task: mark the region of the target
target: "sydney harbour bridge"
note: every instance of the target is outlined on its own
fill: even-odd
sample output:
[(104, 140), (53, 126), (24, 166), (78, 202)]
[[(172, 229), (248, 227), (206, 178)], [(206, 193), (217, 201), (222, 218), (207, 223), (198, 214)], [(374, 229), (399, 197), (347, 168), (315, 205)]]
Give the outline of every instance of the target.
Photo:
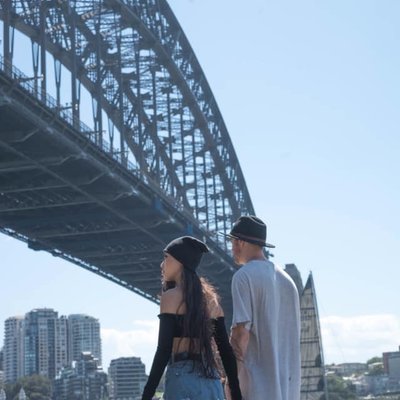
[[(115, 282), (155, 302), (160, 292), (160, 262), (165, 244), (175, 237), (187, 234), (205, 239), (210, 249), (200, 272), (217, 286), (227, 315), (231, 315), (230, 286), (233, 269), (228, 243), (217, 232), (229, 230), (232, 223), (240, 214), (253, 214), (254, 210), (236, 154), (222, 117), (202, 69), (179, 23), (165, 0), (102, 0), (72, 1), (56, 0), (28, 1), (0, 0), (0, 26), (3, 34), (0, 55), (0, 228), (3, 233), (26, 242), (30, 249), (47, 251)], [(19, 54), (23, 40), (27, 44), (23, 55)]]

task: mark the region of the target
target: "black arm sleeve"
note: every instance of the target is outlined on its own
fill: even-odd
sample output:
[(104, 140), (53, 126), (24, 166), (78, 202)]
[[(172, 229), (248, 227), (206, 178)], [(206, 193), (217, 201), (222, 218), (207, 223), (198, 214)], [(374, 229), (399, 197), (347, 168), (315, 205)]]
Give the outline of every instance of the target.
[(171, 314), (160, 314), (159, 317), (160, 321), (159, 328), (158, 344), (151, 369), (150, 374), (142, 395), (142, 400), (152, 400), (153, 396), (162, 376), (171, 354), (175, 328), (175, 315)]
[(237, 368), (236, 359), (232, 348), (229, 342), (228, 336), (226, 330), (224, 317), (220, 317), (215, 320), (214, 325), (214, 336), (228, 380), (228, 382), (231, 393), (232, 400), (240, 400), (242, 399), (237, 372)]

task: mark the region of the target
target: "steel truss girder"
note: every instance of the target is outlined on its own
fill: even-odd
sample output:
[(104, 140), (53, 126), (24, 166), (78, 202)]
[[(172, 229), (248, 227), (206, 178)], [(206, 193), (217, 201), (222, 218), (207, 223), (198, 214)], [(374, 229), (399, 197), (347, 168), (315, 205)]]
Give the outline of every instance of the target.
[(142, 249), (138, 250), (138, 249), (114, 251), (106, 253), (104, 250), (91, 252), (87, 251), (76, 252), (75, 254), (87, 260), (91, 260), (92, 263), (96, 263), (96, 260), (105, 260), (109, 257), (111, 258), (123, 256), (141, 256), (149, 254), (150, 255), (155, 255), (160, 256), (160, 251), (157, 249), (151, 248), (153, 249)]
[[(34, 216), (31, 214), (21, 215), (20, 220), (16, 220), (13, 214), (1, 216), (5, 224), (12, 222), (14, 229), (20, 229), (25, 231), (30, 228), (29, 232), (35, 232), (35, 229), (38, 230), (48, 229), (57, 226), (61, 233), (63, 230), (59, 226), (67, 224), (73, 226), (74, 224), (83, 223), (88, 224), (93, 223), (93, 219), (98, 223), (104, 223), (109, 220), (111, 220), (115, 223), (116, 221), (112, 214), (99, 209), (87, 208), (83, 210), (78, 210), (71, 215), (66, 216), (64, 211), (48, 214), (47, 219), (44, 213), (38, 213)], [(149, 222), (154, 216), (154, 211), (150, 212), (148, 208), (142, 207), (144, 208), (135, 207), (136, 212), (134, 213), (130, 210), (124, 210), (124, 213), (135, 219), (136, 223), (143, 225), (152, 226)], [(169, 222), (169, 218), (160, 214), (158, 214), (156, 222)]]
[[(127, 267), (139, 265), (143, 266), (147, 265), (149, 269), (150, 268), (154, 268), (154, 264), (162, 261), (162, 255), (161, 258), (159, 253), (158, 256), (150, 257), (138, 257), (138, 259), (131, 260), (119, 261), (115, 260), (111, 262), (100, 262), (99, 265), (103, 268), (114, 271), (114, 272), (118, 273), (121, 271), (125, 271)], [(144, 271), (142, 270), (135, 269), (134, 275), (135, 274), (141, 275), (139, 274)], [(154, 275), (153, 278), (154, 280)]]
[[(58, 173), (54, 173), (48, 166), (42, 165), (36, 160), (32, 159), (28, 156), (8, 145), (3, 143), (2, 146), (6, 148), (9, 153), (14, 153), (26, 161), (45, 171), (50, 175), (67, 185), (73, 188), (77, 192), (83, 194), (83, 199), (88, 198), (90, 202), (101, 204), (104, 208), (105, 204), (104, 200), (114, 200), (116, 196), (108, 198), (100, 196), (93, 197), (88, 190), (77, 187), (74, 183), (62, 176)], [(136, 231), (140, 230), (148, 236), (152, 237), (148, 239), (150, 243), (159, 242), (165, 240), (161, 235), (157, 233), (157, 236), (151, 232), (151, 229), (160, 225), (165, 219), (165, 217), (158, 219), (154, 222), (149, 221), (145, 224), (132, 217), (125, 213), (121, 215), (120, 221), (124, 221), (128, 218), (131, 228), (131, 229)], [(109, 213), (115, 218), (115, 209), (112, 208), (108, 208)], [(21, 207), (17, 208), (24, 212), (28, 209), (33, 209), (34, 207)], [(16, 209), (5, 209), (5, 211), (12, 211), (15, 218), (15, 213)], [(117, 243), (121, 243), (121, 238), (112, 238)], [(55, 238), (53, 238), (52, 243), (56, 243)], [(37, 235), (35, 239), (41, 241)], [(94, 241), (88, 241), (86, 244), (92, 243)], [(50, 206), (56, 206), (60, 204), (54, 204)], [(40, 208), (36, 204), (35, 209)], [(40, 244), (36, 245), (40, 248)], [(95, 242), (98, 246), (98, 241)], [(64, 205), (66, 204), (60, 203)]]
[[(68, 186), (55, 180), (43, 180), (43, 176), (41, 179), (26, 181), (26, 179), (21, 179), (18, 181), (13, 180), (13, 184), (0, 185), (0, 193), (7, 194), (11, 194), (24, 193), (34, 191), (44, 191), (60, 189), (64, 189), (68, 188)], [(97, 175), (98, 176), (88, 178), (86, 177), (76, 177), (76, 184), (79, 186), (83, 186), (92, 184), (105, 175), (103, 172)], [(1, 172), (0, 174), (0, 180), (1, 178)]]
[[(37, 169), (36, 165), (29, 164), (25, 162), (19, 161), (12, 162), (0, 162), (0, 175), (3, 174), (13, 172), (20, 172), (32, 170)], [(67, 159), (60, 157), (48, 157), (48, 158), (40, 161), (45, 165), (50, 166), (57, 166), (63, 164)]]
[[(89, 264), (82, 260), (58, 250), (55, 250), (51, 252), (54, 256), (62, 258), (69, 262), (71, 262), (85, 269), (122, 286), (128, 289), (153, 302), (158, 303), (159, 301), (158, 295), (159, 293), (159, 285), (154, 285), (154, 279), (149, 281), (150, 284), (142, 285), (142, 282), (139, 282), (139, 285), (135, 286), (131, 283), (94, 266), (94, 265)], [(0, 226), (0, 231), (6, 234), (25, 242), (30, 245), (29, 241), (26, 237), (15, 232), (10, 231), (7, 229), (5, 229)]]
[[(46, 239), (56, 240), (62, 238), (70, 238), (74, 239), (76, 238), (80, 240), (85, 236), (85, 241), (90, 240), (89, 236), (117, 233), (139, 232), (139, 230), (136, 226), (136, 228), (129, 224), (116, 224), (114, 220), (105, 221), (87, 222), (85, 226), (81, 226), (85, 223), (84, 219), (80, 221), (80, 226), (71, 226), (69, 218), (68, 223), (70, 230), (59, 226), (52, 229), (45, 230), (41, 229), (36, 232), (34, 231), (28, 230), (29, 233), (33, 234), (37, 240)], [(155, 223), (140, 223), (140, 228), (150, 231), (155, 227), (160, 226), (165, 221), (158, 221)], [(139, 222), (137, 218), (135, 218), (135, 223)]]
[(69, 238), (67, 237), (82, 239), (86, 239), (85, 237), (93, 235), (99, 235), (117, 233), (137, 231), (139, 230), (129, 225), (126, 226), (105, 227), (98, 226), (98, 228), (93, 228), (90, 230), (81, 229), (83, 230), (75, 230), (60, 232), (60, 229), (56, 229), (44, 231), (41, 231), (34, 236), (39, 240), (46, 239), (56, 240), (62, 238)]
[[(136, 229), (143, 231), (144, 234), (150, 235), (149, 232), (147, 232), (133, 220), (115, 209), (107, 203), (116, 196), (107, 197), (109, 196), (99, 197), (95, 197), (81, 188), (77, 186), (74, 182), (68, 179), (57, 174), (47, 167), (32, 159), (27, 155), (23, 155), (17, 151), (9, 145), (3, 143), (2, 146), (6, 148), (10, 153), (14, 153), (19, 156), (21, 156), (28, 162), (35, 164), (40, 169), (46, 171), (46, 173), (63, 182), (67, 185), (72, 188), (77, 192), (82, 194), (84, 198), (88, 198), (87, 203), (96, 203), (101, 206), (112, 214), (119, 219), (125, 221), (132, 224)], [(155, 236), (151, 235), (154, 241), (157, 242), (161, 242), (161, 240)], [(12, 211), (18, 211), (18, 207), (17, 209)], [(86, 201), (82, 201), (83, 203)]]
[[(175, 67), (176, 77), (181, 76), (184, 80), (189, 91), (187, 92), (189, 101), (194, 99), (196, 104), (199, 108), (201, 115), (210, 116), (218, 119), (218, 121), (208, 120), (202, 121), (211, 125), (209, 133), (214, 134), (218, 131), (219, 138), (222, 138), (228, 146), (224, 146), (220, 156), (225, 152), (226, 159), (222, 160), (226, 170), (232, 170), (234, 168), (239, 180), (244, 184), (244, 179), (221, 115), (199, 64), (189, 44), (168, 4), (166, 0), (156, 1), (142, 1), (118, 1), (118, 3), (126, 3), (133, 6), (138, 5), (136, 9), (144, 26), (149, 28), (153, 36), (155, 47), (161, 46), (160, 53), (165, 53), (173, 69)], [(246, 202), (251, 200), (244, 185), (243, 191), (246, 197)], [(213, 143), (218, 145), (218, 140), (214, 140)], [(181, 51), (176, 51), (176, 47), (180, 47)], [(181, 59), (180, 64), (176, 59)]]
[[(48, 51), (59, 58), (62, 63), (70, 70), (72, 70), (74, 62), (79, 64), (79, 70), (85, 70), (85, 66), (77, 59), (77, 55), (73, 53), (67, 53), (59, 47), (57, 42), (52, 42), (50, 40), (45, 43)], [(56, 4), (57, 9), (64, 9), (66, 17), (69, 16), (69, 22), (77, 28), (82, 30), (84, 36), (89, 38), (87, 42), (95, 41), (95, 37), (91, 31), (83, 24), (81, 18), (70, 7), (67, 1), (60, 4)], [(104, 96), (100, 99), (97, 99), (102, 105), (107, 113), (116, 125), (123, 132), (124, 130), (119, 117), (115, 112), (115, 104), (110, 104)], [(26, 24), (16, 17), (16, 27), (23, 32), (35, 40), (37, 27), (31, 24)], [(145, 118), (146, 129), (152, 133), (152, 140), (156, 142), (154, 148), (163, 149), (160, 143), (156, 133), (151, 128), (151, 122)], [(79, 78), (91, 93), (95, 90), (94, 83), (86, 76), (80, 74)], [(136, 157), (140, 159), (139, 154), (142, 149), (128, 137), (126, 137), (129, 145), (134, 146), (133, 150)], [(182, 193), (182, 186), (175, 176), (176, 180), (177, 193)], [(163, 152), (154, 156), (163, 158), (165, 163), (169, 164), (169, 160), (165, 156)], [(174, 177), (175, 173), (172, 165), (169, 165), (169, 176)], [(146, 171), (150, 168), (146, 165), (141, 165), (142, 172)], [(113, 67), (112, 75), (117, 75), (122, 72), (114, 69)], [(134, 97), (133, 93), (128, 94), (131, 101)], [(183, 199), (184, 204), (188, 207), (188, 203)], [(104, 72), (111, 72), (104, 68)], [(143, 111), (143, 116), (147, 115)], [(103, 51), (105, 45), (103, 42)]]
[[(90, 238), (88, 238), (83, 241), (79, 237), (53, 238), (47, 242), (51, 242), (57, 249), (60, 246), (73, 254), (78, 253), (83, 249), (94, 249), (100, 246), (117, 245), (128, 245), (133, 239), (127, 234), (123, 236), (115, 234), (109, 237), (105, 237), (104, 235), (94, 235)], [(145, 245), (152, 245), (159, 248), (161, 252), (167, 240), (171, 238), (171, 233), (157, 233), (157, 236), (162, 243), (154, 244), (154, 240), (147, 236), (154, 235), (154, 233), (149, 231), (145, 231), (147, 235), (140, 238), (141, 243)], [(138, 234), (139, 229), (134, 230), (132, 227), (133, 238)], [(142, 231), (144, 229), (140, 227)]]
[(153, 246), (149, 242), (147, 247), (141, 242), (142, 247), (131, 248), (131, 243), (125, 242), (124, 243), (118, 242), (111, 243), (107, 242), (101, 249), (93, 247), (80, 249), (77, 247), (71, 248), (71, 251), (78, 257), (87, 261), (90, 261), (90, 263), (95, 264), (103, 260), (105, 261), (110, 258), (122, 256), (129, 256), (131, 255), (141, 257), (150, 254), (155, 254), (159, 255), (162, 254), (163, 246)]
[[(120, 131), (138, 162), (153, 160), (151, 167), (155, 173), (148, 175), (149, 182), (156, 180), (160, 187), (166, 189), (168, 195), (182, 193), (182, 187), (186, 194), (185, 207), (191, 209), (196, 218), (205, 220), (210, 230), (226, 229), (226, 225), (218, 226), (218, 215), (222, 213), (228, 217), (223, 220), (231, 220), (241, 213), (252, 213), (253, 209), (233, 147), (219, 111), (200, 66), (187, 40), (166, 1), (76, 1), (72, 7), (68, 2), (47, 2), (39, 11), (23, 1), (13, 3), (11, 24), (40, 43), (73, 73), (80, 71), (75, 77), (92, 92), (108, 79), (115, 85), (109, 96), (106, 89), (96, 93), (96, 99)], [(182, 147), (180, 151), (171, 141), (171, 136), (164, 144), (157, 135), (162, 124), (170, 125), (175, 116), (181, 116)], [(132, 121), (143, 125), (142, 140), (147, 136), (153, 144), (145, 149), (150, 155), (143, 154), (143, 142), (131, 128)], [(135, 64), (135, 56), (146, 92), (142, 94), (136, 86), (141, 80), (135, 71), (125, 72), (128, 64)], [(101, 62), (101, 68), (97, 66), (97, 79), (88, 66), (87, 61)], [(45, 37), (41, 37), (36, 27), (39, 22), (45, 25)], [(190, 145), (185, 132), (192, 132), (192, 150), (188, 152)], [(162, 117), (165, 122), (158, 122), (158, 106), (165, 113)], [(170, 178), (175, 186), (173, 190), (164, 185)], [(47, 12), (47, 21), (40, 21), (40, 12)], [(162, 159), (165, 177), (159, 176)], [(137, 110), (136, 114), (125, 110), (126, 106)], [(130, 38), (125, 34), (129, 29), (136, 38)], [(182, 152), (179, 159), (173, 156), (176, 150)], [(171, 108), (165, 101), (171, 93)], [(142, 164), (143, 172), (147, 171), (150, 164)], [(151, 76), (156, 82), (151, 93)], [(109, 50), (113, 47), (120, 49), (117, 53)], [(188, 172), (192, 177), (190, 181), (185, 178)], [(165, 79), (159, 74), (158, 69), (165, 75)], [(155, 70), (144, 72), (153, 66)], [(17, 10), (26, 10), (18, 14)], [(213, 207), (213, 213), (208, 212)]]
[[(71, 2), (59, 1), (40, 2), (0, 0), (0, 17), (5, 21), (4, 60), (0, 59), (5, 75), (12, 76), (9, 72), (13, 52), (9, 35), (11, 27), (15, 27), (32, 39), (40, 61), (35, 67), (34, 86), (36, 91), (28, 90), (25, 94), (43, 101), (46, 97), (46, 53), (52, 54), (56, 63), (64, 65), (71, 73), (72, 118), (62, 108), (58, 96), (54, 110), (40, 110), (39, 118), (47, 118), (48, 124), (58, 123), (60, 115), (67, 123), (59, 132), (68, 130), (67, 124), (99, 146), (98, 154), (107, 151), (113, 159), (108, 165), (114, 168), (115, 152), (120, 152), (118, 159), (122, 166), (127, 167), (131, 154), (140, 170), (141, 178), (140, 189), (146, 193), (164, 191), (163, 201), (172, 207), (178, 199), (175, 218), (193, 224), (195, 232), (216, 241), (214, 234), (216, 230), (226, 230), (229, 222), (241, 213), (252, 213), (253, 210), (241, 170), (221, 116), (206, 80), (185, 36), (166, 2), (161, 0), (109, 1), (92, 0)], [(93, 248), (77, 248), (78, 243), (69, 243), (82, 260), (53, 244), (50, 237), (40, 240), (32, 237), (31, 248), (47, 250), (156, 301), (156, 286), (146, 285), (137, 289), (127, 282), (109, 274), (90, 264), (84, 258), (99, 254), (97, 249), (105, 244), (94, 240), (89, 243)], [(29, 159), (42, 171), (60, 184), (86, 196), (117, 219), (141, 228), (132, 218), (121, 214), (88, 189), (81, 186), (63, 171), (51, 166), (43, 169), (38, 160)], [(79, 89), (81, 84), (93, 94), (92, 100), (99, 104), (94, 130), (83, 129), (79, 121)], [(111, 147), (105, 147), (100, 119), (102, 109), (119, 132), (121, 137), (120, 147), (116, 147), (109, 129)], [(220, 256), (219, 275), (228, 282), (230, 275), (224, 250), (213, 246), (216, 260)], [(111, 242), (105, 254), (116, 249), (122, 253), (130, 251), (129, 239), (123, 243), (116, 235)], [(147, 244), (159, 243), (160, 248), (167, 237), (161, 229), (151, 232), (144, 230), (145, 235), (151, 234)], [(13, 193), (7, 182), (0, 182), (10, 192), (5, 195), (30, 196), (28, 189)], [(12, 90), (25, 87), (15, 78)], [(0, 95), (2, 105), (9, 105), (9, 98)], [(38, 83), (39, 72), (44, 73), (44, 82)], [(41, 232), (48, 235), (53, 227), (48, 226)], [(63, 187), (51, 187), (49, 191), (62, 191)], [(158, 271), (152, 262), (152, 277)], [(56, 77), (58, 93), (62, 81)], [(17, 236), (12, 227), (6, 233)], [(90, 68), (89, 63), (97, 63), (94, 70)], [(179, 231), (176, 221), (173, 226)], [(12, 213), (4, 214), (3, 219)]]

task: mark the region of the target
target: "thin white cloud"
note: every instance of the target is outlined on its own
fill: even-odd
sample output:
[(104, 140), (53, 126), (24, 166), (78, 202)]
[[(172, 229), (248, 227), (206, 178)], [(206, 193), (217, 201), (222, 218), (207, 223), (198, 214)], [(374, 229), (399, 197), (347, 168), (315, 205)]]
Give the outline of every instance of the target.
[(103, 368), (107, 369), (111, 360), (121, 357), (128, 357), (133, 356), (140, 357), (146, 365), (146, 370), (148, 371), (156, 348), (158, 335), (158, 320), (136, 320), (133, 325), (133, 329), (128, 331), (122, 331), (114, 329), (102, 328), (101, 331), (103, 354)]
[(389, 315), (367, 315), (351, 317), (328, 316), (321, 319), (321, 328), (325, 359), (325, 363), (361, 362), (365, 362), (370, 358), (377, 356), (381, 356), (383, 352), (398, 350), (400, 343), (400, 317), (388, 314)]
[[(364, 315), (362, 316), (349, 317), (331, 316), (321, 318), (321, 328), (325, 359), (325, 363), (364, 362), (375, 356), (381, 356), (384, 351), (397, 351), (400, 345), (400, 317), (393, 315)], [(131, 330), (123, 331), (105, 328), (101, 329), (103, 353), (103, 368), (108, 368), (110, 361), (116, 358), (133, 356), (140, 357), (145, 364), (148, 373), (157, 346), (158, 328), (158, 320), (138, 320), (134, 322)]]

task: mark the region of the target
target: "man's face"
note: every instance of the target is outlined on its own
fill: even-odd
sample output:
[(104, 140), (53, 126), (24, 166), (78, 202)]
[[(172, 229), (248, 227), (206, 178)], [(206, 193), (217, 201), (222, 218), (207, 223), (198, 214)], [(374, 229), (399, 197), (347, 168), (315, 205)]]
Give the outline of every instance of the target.
[(243, 241), (240, 240), (235, 238), (234, 238), (231, 239), (232, 247), (232, 252), (234, 260), (237, 265), (242, 265), (243, 263), (241, 260), (242, 249), (243, 245)]

